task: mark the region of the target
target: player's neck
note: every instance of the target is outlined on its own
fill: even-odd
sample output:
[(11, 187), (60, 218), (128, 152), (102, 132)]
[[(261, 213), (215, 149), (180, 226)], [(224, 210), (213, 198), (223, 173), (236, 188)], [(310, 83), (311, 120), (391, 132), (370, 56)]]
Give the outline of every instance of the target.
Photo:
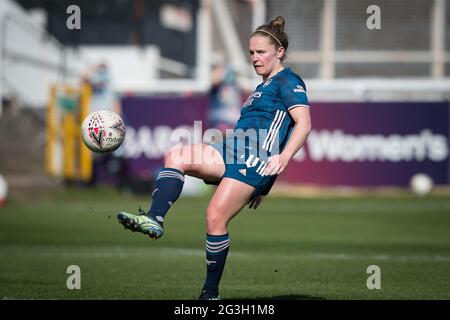
[(264, 82), (270, 78), (271, 78), (277, 74), (285, 68), (282, 64), (281, 64), (274, 68), (274, 69), (269, 75), (265, 76), (263, 76), (263, 80)]

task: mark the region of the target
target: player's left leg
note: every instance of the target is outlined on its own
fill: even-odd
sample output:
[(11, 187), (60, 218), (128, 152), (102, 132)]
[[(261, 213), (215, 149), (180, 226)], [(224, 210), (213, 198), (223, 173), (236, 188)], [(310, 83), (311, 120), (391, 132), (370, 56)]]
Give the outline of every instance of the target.
[(200, 299), (213, 299), (219, 297), (218, 287), (224, 268), (230, 243), (227, 227), (231, 219), (238, 214), (241, 210), (250, 200), (255, 190), (255, 188), (243, 182), (229, 178), (223, 178), (216, 190), (210, 203), (207, 209), (206, 252), (207, 276), (201, 294)]

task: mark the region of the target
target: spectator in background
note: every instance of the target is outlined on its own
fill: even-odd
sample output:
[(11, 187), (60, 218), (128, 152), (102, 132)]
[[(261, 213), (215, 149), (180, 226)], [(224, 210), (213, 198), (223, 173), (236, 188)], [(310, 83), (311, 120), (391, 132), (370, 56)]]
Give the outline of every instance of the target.
[(233, 66), (228, 63), (222, 63), (215, 67), (212, 74), (212, 86), (209, 93), (209, 106), (208, 117), (210, 127), (218, 129), (224, 134), (225, 134), (226, 129), (233, 129), (240, 116), (241, 98), (241, 93), (240, 88), (237, 82), (236, 75)]
[(110, 72), (107, 64), (103, 62), (95, 65), (88, 70), (83, 76), (83, 81), (91, 86), (92, 94), (90, 112), (97, 111), (103, 109), (107, 109), (115, 112), (121, 115), (121, 108), (120, 99), (114, 91), (111, 85)]

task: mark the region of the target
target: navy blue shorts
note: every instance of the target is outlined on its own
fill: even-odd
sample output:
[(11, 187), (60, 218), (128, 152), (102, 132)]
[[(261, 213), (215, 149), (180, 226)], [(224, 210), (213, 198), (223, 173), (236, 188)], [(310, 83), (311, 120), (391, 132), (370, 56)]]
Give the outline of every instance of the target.
[[(256, 188), (256, 193), (263, 195), (267, 195), (272, 187), (278, 175), (268, 176), (262, 176), (262, 174), (267, 165), (268, 160), (268, 156), (260, 154), (255, 143), (250, 143), (248, 140), (241, 144), (237, 143), (237, 139), (231, 137), (220, 143), (210, 144), (210, 145), (220, 152), (225, 164), (225, 172), (223, 177), (226, 177), (241, 181)], [(208, 184), (218, 184), (218, 182), (203, 181)]]

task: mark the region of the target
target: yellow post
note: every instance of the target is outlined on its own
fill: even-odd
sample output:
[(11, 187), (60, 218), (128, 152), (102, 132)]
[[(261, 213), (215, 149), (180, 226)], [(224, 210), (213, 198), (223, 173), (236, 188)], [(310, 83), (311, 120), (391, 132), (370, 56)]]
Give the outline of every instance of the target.
[(57, 138), (57, 130), (56, 107), (56, 86), (51, 86), (49, 94), (49, 99), (47, 107), (46, 120), (46, 133), (47, 143), (46, 150), (45, 167), (48, 174), (55, 176), (57, 173), (54, 164), (55, 150), (55, 146)]
[(73, 179), (75, 176), (75, 139), (74, 135), (75, 125), (75, 118), (73, 113), (65, 113), (63, 116), (62, 124), (63, 130), (64, 140), (64, 177), (67, 179)]
[[(82, 141), (80, 134), (78, 139), (80, 146), (80, 176), (83, 181), (89, 181), (92, 175), (93, 165), (92, 152), (86, 147)], [(91, 94), (92, 94), (91, 87), (88, 85), (84, 84), (81, 89), (81, 95), (79, 119), (79, 127), (78, 131), (80, 132), (82, 122), (89, 112), (90, 108)]]
[[(63, 129), (64, 153), (64, 178), (72, 180), (77, 177), (77, 171), (76, 167), (78, 158), (77, 155), (76, 157), (78, 144), (76, 142), (78, 136), (76, 131), (78, 122), (76, 122), (76, 107), (68, 102), (69, 104), (62, 107), (63, 111), (63, 117), (62, 121)], [(72, 99), (76, 100), (75, 96), (79, 96), (79, 90), (73, 87), (65, 86), (63, 90), (64, 92), (64, 96)]]
[(92, 153), (83, 143), (81, 137), (81, 123), (88, 114), (90, 109), (91, 91), (90, 86), (86, 85), (79, 87), (74, 87), (62, 85), (53, 85), (50, 90), (46, 116), (47, 118), (47, 137), (46, 160), (45, 164), (47, 172), (54, 176), (62, 176), (67, 179), (72, 180), (76, 180), (89, 181), (92, 175), (93, 167)]

